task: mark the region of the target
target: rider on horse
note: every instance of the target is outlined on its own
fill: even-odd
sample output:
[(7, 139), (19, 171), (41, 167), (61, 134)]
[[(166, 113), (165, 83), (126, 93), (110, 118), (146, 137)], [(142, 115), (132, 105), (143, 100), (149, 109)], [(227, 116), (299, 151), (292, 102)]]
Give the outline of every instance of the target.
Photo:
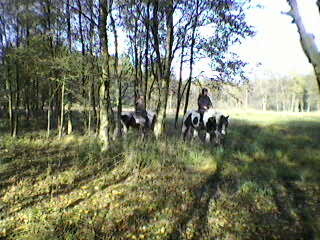
[(140, 95), (137, 100), (136, 103), (136, 111), (135, 111), (138, 116), (143, 118), (144, 119), (146, 124), (144, 125), (147, 126), (148, 126), (149, 122), (148, 116), (145, 106), (144, 96)]
[(200, 122), (202, 126), (203, 124), (203, 118), (204, 112), (208, 110), (208, 109), (213, 107), (210, 97), (208, 95), (208, 89), (204, 88), (203, 88), (201, 93), (198, 98), (198, 111), (200, 114)]

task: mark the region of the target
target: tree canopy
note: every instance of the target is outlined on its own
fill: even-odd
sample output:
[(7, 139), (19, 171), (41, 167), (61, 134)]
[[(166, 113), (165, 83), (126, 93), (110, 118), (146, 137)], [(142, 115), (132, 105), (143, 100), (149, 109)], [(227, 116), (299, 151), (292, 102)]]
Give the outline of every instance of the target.
[[(174, 77), (179, 81), (177, 99), (179, 107), (185, 99), (185, 108), (187, 110), (191, 84), (194, 80), (193, 71), (194, 64), (199, 58), (210, 57), (211, 66), (216, 74), (211, 80), (212, 86), (216, 86), (222, 82), (235, 83), (240, 79), (245, 79), (242, 69), (245, 64), (235, 53), (230, 52), (229, 47), (254, 34), (252, 28), (246, 22), (245, 11), (251, 4), (237, 0), (202, 1), (198, 0), (177, 0), (165, 1), (145, 0), (141, 1), (133, 0), (128, 1), (116, 0), (79, 0), (75, 1), (41, 0), (2, 0), (0, 10), (0, 45), (2, 90), (5, 94), (1, 101), (4, 108), (8, 109), (12, 135), (17, 134), (20, 112), (25, 112), (27, 118), (46, 114), (48, 123), (47, 131), (50, 136), (50, 129), (58, 127), (62, 135), (66, 118), (62, 117), (67, 114), (68, 124), (72, 123), (72, 109), (77, 106), (83, 114), (83, 124), (88, 131), (99, 131), (101, 139), (108, 145), (114, 128), (118, 128), (116, 112), (122, 112), (122, 105), (130, 102), (134, 103), (133, 99), (142, 94), (146, 98), (147, 106), (156, 110), (159, 116), (157, 135), (161, 135), (165, 126), (166, 112), (169, 93)], [(172, 75), (173, 59), (180, 63), (180, 77)], [(181, 80), (181, 72), (187, 65), (190, 73), (187, 81)], [(126, 41), (127, 45), (126, 49), (119, 49), (119, 41)], [(202, 31), (210, 31), (210, 36), (204, 35)]]

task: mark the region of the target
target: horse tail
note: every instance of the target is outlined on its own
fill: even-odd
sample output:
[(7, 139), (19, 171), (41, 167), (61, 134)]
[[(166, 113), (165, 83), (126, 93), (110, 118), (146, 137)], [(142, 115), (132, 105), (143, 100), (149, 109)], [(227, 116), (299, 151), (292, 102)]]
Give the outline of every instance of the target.
[(181, 133), (182, 138), (185, 140), (187, 133), (190, 127), (190, 124), (187, 123), (191, 121), (191, 118), (192, 112), (190, 111), (186, 113), (183, 119)]
[(129, 123), (132, 117), (131, 115), (125, 114), (121, 114), (120, 121), (124, 131), (124, 133), (127, 133), (129, 127)]
[(153, 119), (152, 119), (150, 127), (153, 132), (154, 130), (154, 129), (157, 119), (157, 114), (154, 114)]

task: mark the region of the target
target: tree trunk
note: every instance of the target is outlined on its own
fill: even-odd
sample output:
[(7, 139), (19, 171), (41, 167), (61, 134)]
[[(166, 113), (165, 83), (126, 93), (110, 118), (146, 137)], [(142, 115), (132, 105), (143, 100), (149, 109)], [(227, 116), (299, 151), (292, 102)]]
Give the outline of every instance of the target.
[[(315, 38), (313, 34), (307, 32), (302, 21), (300, 14), (298, 5), (296, 0), (287, 0), (291, 8), (290, 12), (285, 13), (287, 14), (293, 18), (293, 23), (295, 23), (298, 29), (298, 30), (300, 37), (300, 42), (303, 50), (309, 61), (313, 66), (317, 81), (319, 91), (320, 93), (320, 53), (317, 48)], [(319, 5), (319, 0), (318, 2), (318, 7)]]
[(51, 108), (52, 96), (50, 96), (50, 94), (51, 90), (49, 88), (49, 98), (48, 105), (47, 120), (47, 138), (51, 137), (50, 136), (51, 122)]
[(184, 46), (184, 41), (182, 44), (181, 57), (180, 62), (179, 77), (179, 81), (177, 95), (177, 104), (175, 118), (175, 128), (177, 128), (178, 119), (180, 110), (181, 100), (182, 102), (183, 92), (181, 95), (182, 79), (183, 64), (184, 60), (184, 51), (185, 47)]
[(193, 64), (194, 54), (195, 36), (195, 32), (197, 27), (198, 21), (198, 16), (199, 0), (197, 0), (196, 3), (196, 15), (195, 20), (193, 24), (192, 30), (191, 49), (190, 57), (189, 70), (189, 76), (187, 88), (185, 103), (184, 111), (184, 115), (186, 114), (188, 107), (190, 93), (192, 77), (193, 73)]
[[(71, 55), (72, 49), (72, 42), (71, 23), (70, 4), (70, 0), (67, 0), (66, 6), (67, 22), (67, 35), (69, 52)], [(67, 97), (68, 104), (67, 117), (67, 133), (69, 136), (72, 132), (72, 104), (71, 93), (69, 92), (66, 97)], [(81, 22), (80, 28), (80, 30), (81, 34), (82, 34), (82, 23)], [(80, 9), (81, 5), (78, 0), (79, 7)], [(83, 41), (83, 39), (82, 35), (81, 36), (81, 41)], [(81, 19), (79, 19), (80, 23), (81, 21)], [(78, 17), (81, 18), (81, 16)]]
[[(88, 135), (91, 136), (91, 124), (92, 120), (91, 113), (91, 108), (89, 108), (88, 115)], [(88, 95), (90, 105), (92, 101), (91, 91), (92, 90), (88, 91), (89, 97)]]
[[(109, 12), (110, 16), (113, 34), (114, 36), (115, 53), (114, 66), (114, 73), (117, 83), (117, 111), (116, 130), (116, 135), (119, 136), (121, 135), (121, 123), (122, 103), (122, 82), (120, 76), (119, 78), (118, 69), (118, 36), (116, 28), (115, 21), (112, 14), (112, 11)], [(110, 9), (112, 9), (112, 5), (113, 1), (111, 0), (110, 3)]]
[(262, 101), (262, 110), (265, 111), (267, 110), (267, 97), (265, 96), (263, 96)]
[(72, 45), (71, 30), (71, 22), (70, 7), (70, 0), (67, 0), (66, 7), (67, 23), (67, 33), (68, 43), (69, 51), (71, 51)]
[[(169, 92), (170, 81), (171, 69), (171, 65), (173, 57), (173, 17), (174, 10), (173, 5), (173, 0), (169, 0), (167, 4), (168, 4), (166, 15), (166, 25), (167, 29), (166, 44), (166, 51), (167, 55), (165, 61), (165, 69), (164, 74), (161, 74), (161, 61), (159, 48), (157, 47), (156, 51), (158, 57), (157, 62), (158, 60), (158, 66), (159, 76), (161, 81), (160, 83), (163, 87), (164, 90), (160, 97), (159, 108), (158, 120), (155, 129), (155, 134), (157, 138), (164, 133), (166, 126), (165, 124), (166, 120), (166, 115), (167, 107)], [(157, 18), (156, 20), (157, 15), (154, 15), (154, 30), (158, 29), (158, 24)], [(154, 32), (155, 42), (158, 42), (158, 34)], [(155, 3), (156, 13), (157, 14), (158, 4), (159, 3)], [(163, 75), (163, 80), (161, 79)]]
[[(107, 149), (109, 144), (108, 127), (109, 127), (108, 114), (106, 98), (106, 86), (103, 82), (103, 85), (102, 83), (99, 90), (100, 108), (100, 113), (99, 111), (100, 119), (99, 138), (101, 141), (103, 145), (103, 150), (105, 150)], [(105, 74), (105, 72), (102, 73)], [(105, 77), (106, 76), (102, 77), (105, 78)]]
[(65, 81), (63, 80), (61, 91), (61, 107), (60, 118), (59, 135), (59, 139), (61, 139), (63, 132), (64, 126), (63, 128), (64, 122), (64, 101), (65, 85)]
[(296, 95), (292, 94), (291, 103), (291, 107), (290, 108), (291, 112), (294, 112), (295, 108), (295, 96)]
[(72, 106), (70, 102), (68, 105), (67, 121), (67, 134), (69, 135), (71, 134), (73, 130), (72, 121), (72, 110), (71, 108)]
[(110, 97), (110, 93), (109, 89), (110, 85), (109, 57), (108, 46), (107, 25), (108, 9), (108, 4), (107, 0), (101, 0), (100, 3), (101, 15), (99, 33), (101, 41), (102, 47), (101, 45), (103, 61), (102, 69), (101, 83), (99, 91), (100, 107), (100, 111), (99, 113), (100, 117), (99, 138), (102, 143), (102, 150), (104, 151), (108, 149), (109, 143), (109, 129)]
[(138, 54), (138, 48), (137, 43), (138, 35), (137, 37), (138, 25), (138, 20), (136, 17), (135, 22), (134, 39), (133, 41), (134, 47), (133, 46), (134, 52), (134, 64), (135, 70), (134, 87), (134, 94), (135, 110), (136, 108), (136, 101), (140, 92), (139, 86), (138, 69), (138, 61), (139, 63)]
[(20, 70), (18, 61), (17, 60), (15, 64), (16, 68), (16, 85), (15, 102), (15, 108), (13, 116), (13, 129), (12, 136), (15, 137), (17, 136), (18, 132), (19, 116), (20, 98)]
[(90, 104), (91, 102), (91, 106), (93, 113), (93, 123), (94, 121), (97, 127), (98, 125), (98, 118), (96, 102), (96, 96), (95, 85), (93, 81), (95, 80), (92, 80), (91, 91), (90, 95), (91, 99)]
[(147, 6), (147, 21), (145, 21), (146, 29), (146, 35), (145, 52), (145, 64), (144, 81), (144, 94), (145, 104), (145, 108), (147, 108), (147, 101), (148, 83), (148, 62), (149, 44), (149, 29), (150, 9), (150, 1), (148, 1)]
[[(96, 99), (95, 82), (95, 78), (91, 76), (91, 88), (88, 92), (89, 96), (89, 102), (91, 106), (93, 113), (93, 118), (91, 121), (91, 109), (89, 109), (89, 117), (88, 115), (89, 120), (88, 125), (88, 131), (90, 136), (91, 134), (91, 122), (95, 122), (96, 130), (99, 130), (97, 129), (99, 125), (98, 116), (96, 106)], [(94, 19), (94, 13), (93, 4), (94, 6), (93, 0), (89, 0), (90, 18), (90, 27), (89, 32), (90, 46), (91, 64), (92, 72), (96, 71), (95, 70), (99, 71), (95, 69), (94, 58), (93, 50), (94, 44), (94, 23), (93, 25)]]
[(84, 109), (83, 114), (84, 124), (84, 128), (87, 128), (88, 125), (87, 120), (87, 116), (86, 112), (87, 110), (86, 91), (86, 86), (85, 70), (84, 71), (85, 67), (85, 41), (83, 31), (82, 14), (82, 5), (80, 0), (77, 0), (78, 10), (79, 8), (78, 17), (78, 21), (80, 38), (81, 46), (82, 59), (81, 70), (81, 80), (82, 84), (81, 89), (81, 97), (82, 95)]
[(7, 70), (6, 85), (6, 89), (8, 93), (8, 111), (9, 115), (10, 129), (10, 133), (12, 137), (13, 131), (13, 94), (12, 87), (11, 83), (9, 79), (10, 75), (10, 71), (9, 62), (7, 65)]

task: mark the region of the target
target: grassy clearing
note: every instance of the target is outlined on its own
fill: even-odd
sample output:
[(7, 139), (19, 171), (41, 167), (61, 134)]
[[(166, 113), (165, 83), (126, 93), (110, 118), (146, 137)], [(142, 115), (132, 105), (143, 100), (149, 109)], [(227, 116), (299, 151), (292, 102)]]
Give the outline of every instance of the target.
[(200, 141), (180, 142), (177, 131), (168, 128), (168, 137), (157, 142), (152, 139), (145, 141), (131, 137), (121, 143), (115, 143), (109, 152), (101, 153), (98, 143), (93, 139), (81, 136), (69, 136), (60, 141), (53, 139), (46, 140), (41, 133), (29, 134), (14, 140), (5, 136), (1, 138), (0, 162), (0, 239), (255, 239), (319, 239), (320, 229), (320, 124), (320, 114), (281, 115), (274, 113), (234, 113), (230, 114), (233, 119), (228, 140), (224, 149), (201, 145)]

